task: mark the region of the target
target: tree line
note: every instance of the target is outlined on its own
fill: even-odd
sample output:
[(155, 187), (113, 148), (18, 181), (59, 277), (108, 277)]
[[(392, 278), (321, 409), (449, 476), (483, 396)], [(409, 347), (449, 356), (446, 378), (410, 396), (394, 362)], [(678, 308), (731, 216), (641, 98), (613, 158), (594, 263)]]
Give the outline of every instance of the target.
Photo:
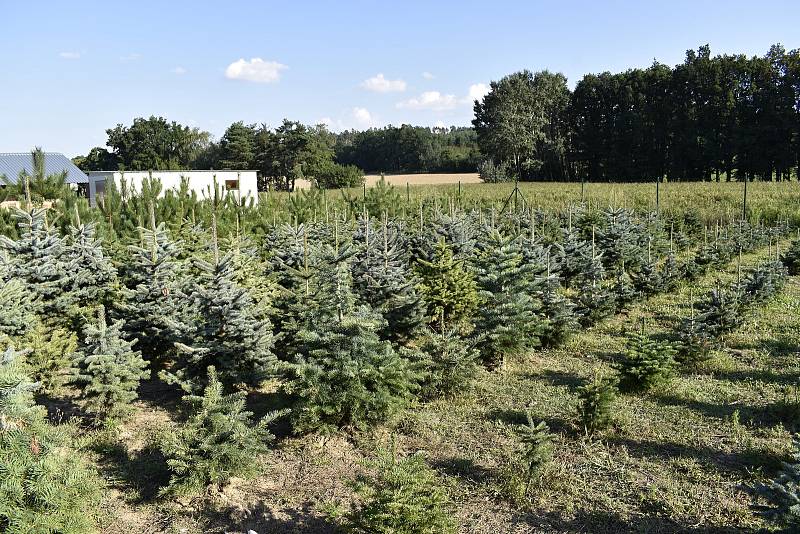
[(84, 157), (75, 158), (75, 163), (85, 171), (100, 170), (254, 169), (259, 171), (261, 190), (271, 187), (293, 190), (297, 180), (307, 179), (319, 187), (332, 188), (357, 186), (363, 183), (363, 172), (474, 172), (479, 159), (475, 130), (467, 127), (435, 128), (408, 126), (376, 128), (365, 131), (350, 130), (338, 134), (330, 132), (324, 125), (308, 126), (295, 121), (285, 120), (276, 128), (239, 121), (230, 125), (218, 141), (214, 141), (209, 133), (168, 121), (162, 117), (136, 118), (130, 126), (120, 124), (106, 131), (108, 137), (107, 148), (95, 147)]
[(712, 55), (708, 45), (687, 52), (684, 62), (673, 68), (658, 62), (645, 69), (630, 69), (621, 73), (586, 74), (570, 92), (564, 75), (547, 71), (513, 73), (491, 84), (491, 90), (483, 100), (474, 103), (474, 123), (481, 152), (495, 165), (506, 166), (506, 177), (516, 174), (527, 180), (649, 181), (653, 180), (790, 179), (800, 168), (800, 50), (787, 51), (780, 45), (773, 45), (765, 56)]

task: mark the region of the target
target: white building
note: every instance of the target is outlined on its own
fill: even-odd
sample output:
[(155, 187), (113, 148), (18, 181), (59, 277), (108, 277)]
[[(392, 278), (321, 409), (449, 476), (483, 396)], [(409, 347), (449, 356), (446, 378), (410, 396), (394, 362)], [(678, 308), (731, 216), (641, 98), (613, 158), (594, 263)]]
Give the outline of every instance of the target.
[(208, 198), (209, 194), (213, 194), (213, 185), (216, 178), (217, 187), (225, 191), (233, 191), (237, 197), (258, 202), (257, 181), (257, 172), (253, 170), (182, 170), (180, 171), (88, 171), (88, 188), (90, 204), (96, 206), (98, 198), (104, 194), (107, 182), (112, 179), (119, 189), (124, 178), (127, 188), (140, 193), (142, 182), (152, 175), (154, 179), (160, 180), (162, 187), (162, 195), (168, 190), (179, 190), (183, 178), (188, 180), (189, 191), (195, 191), (199, 198)]

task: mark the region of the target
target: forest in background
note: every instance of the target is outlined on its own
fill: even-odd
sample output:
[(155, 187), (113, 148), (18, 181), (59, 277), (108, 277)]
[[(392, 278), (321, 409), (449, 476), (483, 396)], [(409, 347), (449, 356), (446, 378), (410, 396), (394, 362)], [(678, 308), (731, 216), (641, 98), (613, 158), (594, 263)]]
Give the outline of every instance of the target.
[(74, 160), (83, 170), (258, 169), (264, 188), (268, 183), (289, 190), (302, 177), (324, 188), (359, 185), (363, 173), (480, 172), (485, 181), (507, 181), (517, 174), (524, 180), (637, 182), (659, 180), (683, 181), (748, 179), (792, 179), (800, 164), (800, 52), (775, 45), (763, 56), (713, 55), (708, 45), (687, 52), (684, 62), (673, 67), (655, 61), (649, 68), (585, 75), (571, 91), (563, 73), (519, 71), (492, 82), (488, 94), (474, 105), (473, 127), (435, 128), (405, 125), (331, 133), (324, 125), (308, 126), (288, 119), (276, 127), (235, 121), (216, 142), (209, 133), (158, 117), (136, 118), (130, 126), (120, 124), (108, 130), (107, 148), (97, 147)]

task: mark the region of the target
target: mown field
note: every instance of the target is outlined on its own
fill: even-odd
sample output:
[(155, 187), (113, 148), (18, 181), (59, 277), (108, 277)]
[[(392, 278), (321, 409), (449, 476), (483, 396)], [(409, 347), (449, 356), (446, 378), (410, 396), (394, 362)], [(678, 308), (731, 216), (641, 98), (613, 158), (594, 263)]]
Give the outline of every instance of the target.
[[(800, 238), (800, 183), (749, 183), (746, 222), (742, 222), (742, 183), (661, 184), (658, 201), (654, 184), (520, 184), (526, 202), (501, 213), (513, 184), (454, 184), (356, 190), (266, 195), (258, 208), (180, 204), (184, 218), (168, 219), (177, 210), (174, 199), (129, 202), (112, 215), (77, 205), (82, 225), (91, 220), (117, 278), (96, 301), (72, 305), (64, 316), (37, 306), (30, 323), (71, 332), (71, 354), (61, 354), (19, 325), (0, 330), (0, 342), (34, 349), (39, 367), (28, 362), (29, 374), (54, 378), (37, 391), (35, 402), (47, 409), (47, 424), (66, 435), (63, 445), (98, 475), (99, 505), (86, 511), (98, 532), (332, 533), (358, 530), (349, 518), (371, 498), (354, 487), (358, 475), (382, 477), (373, 460), (390, 449), (398, 459), (419, 457), (442, 494), (455, 531), (467, 533), (588, 532), (752, 532), (780, 527), (754, 511), (753, 487), (774, 477), (792, 454), (792, 437), (800, 417), (800, 277), (787, 275), (775, 261)], [(277, 335), (269, 343), (285, 371), (257, 381), (242, 371), (224, 386), (242, 393), (254, 421), (276, 409), (292, 409), (270, 426), (275, 442), (248, 459), (250, 470), (188, 492), (175, 492), (175, 451), (163, 444), (184, 431), (189, 415), (182, 399), (192, 384), (182, 381), (199, 367), (169, 345), (169, 356), (147, 359), (150, 370), (118, 417), (93, 410), (85, 382), (70, 379), (84, 364), (68, 362), (90, 342), (73, 324), (95, 323), (97, 302), (104, 302), (109, 324), (121, 317), (135, 323), (134, 305), (150, 282), (135, 271), (150, 254), (175, 262), (176, 282), (155, 284), (155, 294), (172, 300), (176, 317), (191, 311), (173, 338), (187, 345), (237, 352), (228, 332), (210, 339), (198, 294), (211, 301), (232, 287), (196, 268), (198, 258), (214, 265), (230, 255), (237, 266), (229, 281), (249, 294), (247, 317), (261, 319)], [(359, 285), (372, 262), (385, 271), (392, 262), (409, 280), (399, 288), (423, 294), (424, 322), (408, 339), (380, 333), (381, 343), (428, 373), (464, 370), (450, 390), (423, 394), (431, 379), (377, 418), (335, 418), (381, 388), (370, 388), (307, 419), (310, 399), (323, 403), (319, 381), (298, 389), (307, 367), (327, 347), (312, 345), (330, 323), (306, 316), (352, 290), (337, 307), (339, 317), (362, 317), (347, 299), (367, 303), (389, 320), (405, 326), (371, 291), (382, 283), (373, 272)], [(649, 388), (615, 391), (609, 424), (590, 433), (580, 415), (581, 388), (598, 377), (615, 380), (629, 364), (631, 335), (643, 331), (650, 340), (680, 347), (682, 331), (712, 290), (737, 286), (758, 268), (782, 281), (763, 296), (737, 308), (738, 325), (709, 339), (708, 353), (691, 361), (670, 359), (668, 377)], [(419, 265), (436, 259), (439, 238), (476, 282), (479, 296), (464, 317), (432, 313), (431, 278)], [(551, 279), (575, 316), (568, 324), (568, 340), (541, 346), (545, 330), (527, 334), (528, 323), (555, 320), (534, 303), (520, 304), (514, 291), (531, 291), (538, 300)], [(442, 336), (446, 325), (454, 328), (460, 346), (477, 347), (476, 366), (408, 353), (425, 348), (426, 335)], [(529, 477), (519, 470), (528, 419), (547, 424), (551, 452)], [(5, 244), (0, 280), (8, 286), (26, 270), (13, 262), (25, 237), (21, 231)], [(533, 284), (492, 288), (493, 268)], [(600, 288), (617, 306), (600, 313), (603, 304), (585, 296)], [(510, 333), (486, 316), (494, 305), (512, 328)], [(342, 371), (328, 361), (317, 367), (333, 377)], [(497, 329), (500, 341), (482, 336), (481, 325)], [(570, 275), (572, 253), (587, 260)], [(38, 230), (51, 239), (59, 231), (51, 224)], [(65, 251), (73, 250), (75, 236), (62, 238)], [(146, 233), (161, 222), (163, 235)], [(390, 372), (385, 362), (375, 383)], [(507, 309), (526, 305), (519, 317)], [(243, 340), (242, 354), (256, 349)], [(648, 285), (654, 276), (663, 282), (656, 288)], [(370, 259), (371, 245), (381, 259)]]

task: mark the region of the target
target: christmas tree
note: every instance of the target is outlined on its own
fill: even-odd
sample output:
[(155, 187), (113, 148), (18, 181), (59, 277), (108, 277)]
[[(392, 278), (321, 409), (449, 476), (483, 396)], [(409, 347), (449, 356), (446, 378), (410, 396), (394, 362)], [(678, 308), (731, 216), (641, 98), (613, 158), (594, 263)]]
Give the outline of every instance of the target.
[(800, 274), (800, 238), (792, 241), (790, 247), (785, 251), (781, 257), (781, 261), (787, 269), (789, 274), (793, 276)]
[(530, 264), (524, 262), (520, 247), (515, 238), (505, 237), (495, 230), (479, 243), (479, 252), (475, 259), (480, 302), (475, 318), (476, 346), (480, 351), (486, 364), (491, 368), (501, 364), (505, 356), (518, 353), (527, 348), (539, 346), (539, 336), (544, 329), (545, 321), (541, 314), (540, 285), (532, 272)]
[(283, 388), (295, 398), (292, 416), (295, 431), (301, 432), (320, 429), (324, 431), (346, 427), (363, 428), (386, 419), (402, 408), (418, 389), (422, 376), (409, 361), (397, 354), (390, 343), (379, 339), (377, 332), (383, 325), (383, 319), (366, 306), (355, 307), (347, 261), (339, 261), (326, 278), (332, 281), (331, 285), (322, 286), (323, 294), (318, 297), (320, 302), (325, 302), (327, 309), (318, 312), (320, 316), (298, 332), (299, 350)]
[(141, 245), (129, 247), (131, 259), (127, 274), (126, 283), (130, 288), (125, 302), (120, 305), (120, 312), (126, 319), (124, 328), (128, 339), (138, 339), (136, 347), (147, 361), (161, 363), (175, 353), (174, 345), (179, 339), (179, 332), (185, 328), (182, 324), (186, 313), (184, 296), (181, 289), (181, 271), (177, 259), (180, 253), (180, 245), (169, 238), (165, 225), (161, 223), (154, 229), (140, 228)]
[(800, 528), (800, 438), (796, 434), (793, 439), (793, 462), (784, 462), (782, 469), (778, 476), (767, 483), (758, 484), (754, 489), (754, 493), (764, 498), (769, 504), (754, 506), (760, 513), (773, 520), (787, 532), (797, 532)]
[(191, 411), (188, 421), (175, 431), (165, 433), (161, 446), (171, 473), (169, 484), (162, 490), (162, 494), (195, 494), (212, 484), (220, 488), (233, 477), (247, 477), (257, 474), (256, 457), (268, 451), (268, 445), (274, 438), (267, 428), (274, 420), (284, 415), (286, 411), (269, 413), (255, 424), (251, 423), (252, 413), (245, 411), (245, 392), (238, 392), (228, 395), (223, 394), (223, 387), (213, 367), (209, 367), (203, 396), (187, 395), (184, 399)]
[(95, 235), (95, 224), (89, 223), (70, 228), (70, 238), (64, 252), (65, 267), (70, 276), (69, 285), (64, 289), (70, 293), (70, 301), (72, 306), (69, 312), (73, 319), (73, 323), (82, 322), (84, 317), (92, 317), (96, 312), (97, 306), (104, 306), (109, 304), (116, 282), (116, 270), (109, 259), (104, 255), (101, 242)]
[(546, 464), (551, 460), (553, 452), (553, 438), (549, 431), (549, 427), (543, 420), (535, 425), (529, 412), (527, 415), (528, 424), (520, 429), (521, 459), (525, 468), (525, 489), (522, 495), (527, 495), (530, 485), (533, 481), (541, 472)]
[(742, 314), (743, 308), (740, 293), (734, 289), (728, 289), (718, 286), (710, 292), (705, 300), (698, 303), (697, 321), (704, 323), (705, 328), (710, 336), (716, 339), (732, 331), (744, 321)]
[(620, 376), (620, 387), (628, 391), (647, 391), (669, 380), (673, 374), (677, 350), (669, 343), (655, 340), (644, 333), (644, 326), (642, 326), (642, 332), (634, 334), (628, 339), (626, 356), (616, 366)]
[(22, 339), (22, 345), (31, 350), (26, 359), (35, 380), (40, 383), (43, 391), (47, 393), (52, 393), (68, 379), (71, 371), (71, 356), (77, 346), (77, 335), (64, 327), (50, 327), (36, 320)]
[(344, 525), (348, 532), (364, 534), (402, 534), (435, 533), (440, 534), (455, 533), (457, 528), (450, 510), (450, 503), (446, 492), (438, 481), (434, 471), (427, 466), (421, 456), (414, 455), (398, 460), (393, 447), (390, 452), (380, 452), (378, 458), (370, 465), (377, 471), (374, 475), (358, 477), (354, 484), (355, 491), (360, 497), (360, 504), (346, 516)]
[(418, 289), (427, 307), (427, 320), (433, 323), (440, 320), (443, 315), (448, 324), (470, 323), (478, 304), (477, 285), (472, 275), (465, 267), (463, 262), (455, 259), (452, 251), (443, 240), (439, 240), (434, 248), (433, 259), (429, 261), (421, 259), (417, 260), (416, 271), (419, 281)]
[(613, 314), (616, 310), (616, 305), (614, 294), (608, 290), (605, 278), (606, 273), (600, 257), (595, 255), (593, 260), (587, 264), (585, 269), (578, 277), (576, 308), (580, 323), (584, 326), (591, 326), (600, 320)]
[(0, 275), (0, 343), (5, 338), (15, 339), (24, 336), (35, 321), (35, 316), (32, 310), (34, 306), (31, 302), (31, 296), (26, 290), (24, 283), (16, 278), (6, 281)]
[(543, 279), (542, 283), (543, 287), (541, 299), (542, 303), (541, 313), (546, 319), (540, 337), (542, 346), (548, 348), (562, 346), (577, 329), (579, 325), (574, 304), (568, 300), (562, 292), (558, 275), (550, 274)]
[(33, 395), (39, 385), (29, 379), (25, 372), (24, 354), (9, 347), (0, 356), (0, 529), (6, 534), (24, 534), (38, 532), (77, 534), (93, 531), (96, 508), (99, 503), (99, 488), (103, 485), (98, 477), (85, 467), (80, 457), (68, 447), (68, 436), (45, 422), (45, 408), (35, 405)]
[(420, 344), (420, 348), (427, 373), (422, 386), (422, 395), (429, 398), (452, 395), (470, 390), (480, 368), (478, 361), (480, 354), (473, 346), (461, 337), (456, 328), (444, 327), (441, 332), (430, 330)]
[(362, 238), (355, 241), (360, 245), (353, 259), (353, 286), (360, 303), (369, 305), (386, 319), (387, 325), (379, 334), (384, 339), (388, 339), (394, 342), (408, 342), (425, 323), (425, 306), (416, 291), (414, 279), (406, 255), (398, 245), (399, 239), (397, 229), (391, 229), (385, 219), (380, 232), (376, 234), (371, 230), (369, 219), (362, 219), (360, 223), (363, 230), (361, 234)]
[(231, 255), (226, 255), (210, 263), (199, 259), (194, 262), (203, 276), (192, 288), (188, 299), (191, 304), (191, 315), (187, 318), (182, 336), (181, 352), (171, 369), (162, 371), (161, 375), (167, 382), (179, 384), (187, 392), (197, 391), (203, 386), (206, 368), (213, 364), (222, 383), (228, 386), (238, 383), (256, 385), (273, 373), (276, 359), (272, 351), (273, 336), (269, 322), (265, 320), (258, 320), (253, 314), (254, 305), (248, 292), (236, 284)]
[(24, 283), (33, 298), (32, 302), (36, 307), (36, 312), (46, 321), (58, 324), (64, 324), (66, 313), (71, 306), (70, 294), (65, 291), (69, 287), (70, 277), (64, 259), (64, 245), (62, 239), (47, 225), (46, 210), (34, 207), (30, 212), (18, 210), (14, 212), (13, 216), (21, 230), (19, 239), (15, 241), (0, 235), (0, 247), (8, 256), (5, 276), (9, 279), (17, 279)]
[(99, 307), (97, 326), (90, 323), (85, 326), (83, 344), (75, 355), (76, 381), (82, 388), (82, 396), (86, 401), (87, 411), (95, 414), (102, 418), (114, 418), (122, 416), (130, 409), (130, 405), (137, 397), (137, 390), (141, 380), (148, 379), (150, 374), (140, 352), (133, 349), (136, 340), (128, 341), (123, 338), (124, 321), (117, 321), (107, 326), (104, 309)]
[(616, 393), (616, 385), (610, 380), (596, 372), (592, 381), (586, 383), (578, 388), (578, 394), (579, 400), (578, 413), (586, 434), (593, 434), (608, 427), (612, 423), (613, 417), (611, 409)]

